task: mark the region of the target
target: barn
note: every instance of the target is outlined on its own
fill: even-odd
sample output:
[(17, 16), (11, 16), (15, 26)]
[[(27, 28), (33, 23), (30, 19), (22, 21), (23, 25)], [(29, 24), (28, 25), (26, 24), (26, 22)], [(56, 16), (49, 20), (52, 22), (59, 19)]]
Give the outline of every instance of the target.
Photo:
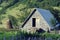
[(24, 22), (22, 26), (23, 29), (28, 31), (31, 30), (31, 31), (34, 30), (34, 31), (40, 29), (45, 30), (43, 31), (47, 31), (54, 27), (54, 24), (53, 26), (52, 21), (56, 21), (56, 20), (51, 12), (48, 10), (43, 9), (39, 8), (35, 8), (32, 12), (27, 18)]

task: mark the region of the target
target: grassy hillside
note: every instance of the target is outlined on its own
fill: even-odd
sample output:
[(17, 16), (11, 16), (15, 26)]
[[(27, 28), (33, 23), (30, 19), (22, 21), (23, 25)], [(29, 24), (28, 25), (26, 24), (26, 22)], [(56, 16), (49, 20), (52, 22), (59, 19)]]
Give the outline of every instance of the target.
[[(53, 12), (55, 12), (56, 13), (56, 11), (53, 11), (53, 10), (57, 10), (59, 12), (58, 14), (58, 18), (60, 18), (60, 2), (59, 2), (60, 0), (54, 0), (52, 1), (52, 0), (2, 0), (0, 1), (0, 26), (1, 28), (6, 28), (7, 25), (7, 21), (10, 19), (14, 27), (18, 27), (21, 26), (21, 24), (23, 23), (26, 18), (31, 12), (33, 8), (43, 8), (43, 9), (49, 9), (50, 10), (53, 11), (52, 13), (54, 14)], [(59, 20), (59, 19), (58, 20)]]

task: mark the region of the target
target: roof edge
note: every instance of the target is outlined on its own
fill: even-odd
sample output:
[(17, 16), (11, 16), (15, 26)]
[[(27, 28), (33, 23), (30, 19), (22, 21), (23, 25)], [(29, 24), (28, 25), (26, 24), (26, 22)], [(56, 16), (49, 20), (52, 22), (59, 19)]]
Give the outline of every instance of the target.
[(23, 28), (24, 26), (28, 21), (35, 12), (36, 10), (35, 8), (32, 13), (28, 16), (22, 25)]

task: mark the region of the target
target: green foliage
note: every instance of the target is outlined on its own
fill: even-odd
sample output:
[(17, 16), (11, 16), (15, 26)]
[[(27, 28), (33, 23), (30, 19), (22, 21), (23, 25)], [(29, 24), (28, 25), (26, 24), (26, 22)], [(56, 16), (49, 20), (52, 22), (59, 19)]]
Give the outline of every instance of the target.
[(14, 25), (15, 27), (18, 26), (17, 20), (14, 16), (8, 15), (9, 19), (10, 21), (11, 19), (12, 25)]
[(52, 17), (50, 23), (51, 21), (51, 25), (55, 26), (56, 24), (56, 19), (55, 21)]
[(58, 21), (59, 23), (60, 21), (60, 14), (59, 16), (60, 12), (60, 9), (59, 11), (60, 7), (51, 7), (49, 8), (48, 8), (52, 13), (54, 16)]
[(59, 34), (56, 34), (46, 33), (41, 34), (46, 38), (51, 38), (55, 40), (57, 40), (60, 36)]
[(21, 37), (25, 38), (23, 37), (27, 38), (25, 37), (29, 38), (27, 37), (38, 37), (42, 38), (40, 37), (45, 38), (51, 38), (55, 40), (58, 40), (56, 39), (60, 38), (60, 34), (53, 34), (45, 32), (46, 33), (36, 33), (38, 32), (33, 33), (29, 33), (25, 31), (18, 30), (18, 31), (15, 30), (13, 31), (14, 30), (10, 31), (12, 30), (8, 31), (3, 30), (5, 31), (0, 31), (0, 40), (4, 37), (6, 37), (7, 40), (11, 37), (14, 36), (14, 39), (16, 37), (20, 38), (19, 37), (23, 38)]
[(8, 31), (4, 30), (6, 31), (0, 31), (0, 40), (4, 40), (3, 39), (5, 36), (6, 40), (10, 40), (8, 39), (13, 36), (15, 37), (17, 35), (17, 31)]

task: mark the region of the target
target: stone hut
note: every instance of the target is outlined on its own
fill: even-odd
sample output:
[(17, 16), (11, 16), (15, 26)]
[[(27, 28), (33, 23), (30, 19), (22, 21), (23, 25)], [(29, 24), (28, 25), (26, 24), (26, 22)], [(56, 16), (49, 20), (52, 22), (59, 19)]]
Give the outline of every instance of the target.
[(56, 20), (51, 12), (48, 10), (37, 8), (36, 7), (33, 11), (27, 18), (24, 22), (22, 26), (23, 29), (28, 31), (32, 30), (30, 31), (35, 30), (33, 31), (40, 29), (40, 28), (45, 31), (46, 31), (50, 30), (53, 26), (51, 22), (52, 18), (55, 22)]

